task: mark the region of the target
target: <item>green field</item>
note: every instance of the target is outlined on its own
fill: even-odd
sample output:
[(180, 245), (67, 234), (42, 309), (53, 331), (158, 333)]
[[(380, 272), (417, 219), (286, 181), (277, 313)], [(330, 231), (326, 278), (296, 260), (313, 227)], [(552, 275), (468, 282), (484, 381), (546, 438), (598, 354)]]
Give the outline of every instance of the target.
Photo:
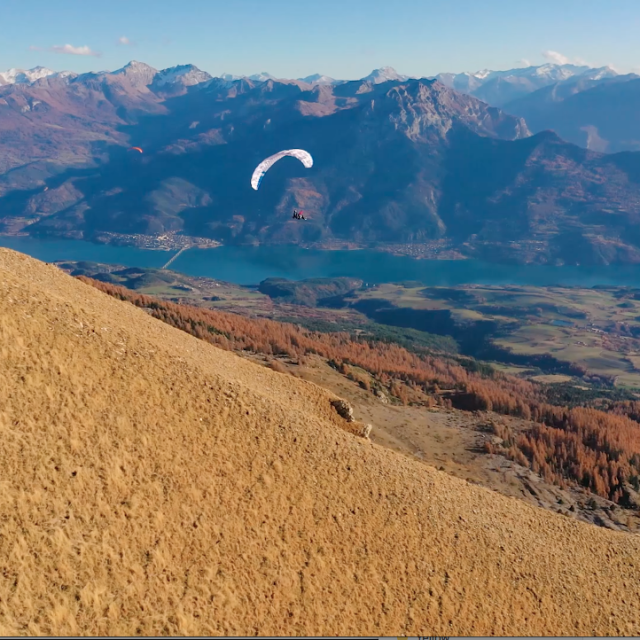
[[(490, 321), (497, 325), (490, 339), (490, 343), (524, 359), (548, 355), (561, 362), (581, 368), (587, 376), (600, 376), (620, 387), (640, 388), (640, 291), (621, 288), (593, 288), (462, 286), (453, 288), (408, 286), (386, 284), (357, 294), (355, 302), (362, 300), (375, 300), (391, 303), (394, 307), (424, 311), (450, 311), (453, 335), (462, 332), (465, 324)], [(550, 383), (555, 378), (547, 378)]]

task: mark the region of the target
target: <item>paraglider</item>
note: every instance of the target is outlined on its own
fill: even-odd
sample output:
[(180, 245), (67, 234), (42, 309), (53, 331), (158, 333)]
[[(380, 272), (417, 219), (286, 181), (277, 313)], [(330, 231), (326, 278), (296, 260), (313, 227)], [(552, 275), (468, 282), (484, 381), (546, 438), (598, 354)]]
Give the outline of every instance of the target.
[(290, 156), (295, 158), (302, 162), (305, 168), (310, 168), (313, 164), (313, 159), (307, 151), (299, 149), (293, 149), (289, 150), (284, 150), (273, 155), (265, 159), (257, 166), (252, 175), (251, 180), (251, 187), (257, 191), (264, 176), (274, 163), (286, 156)]
[(143, 150), (139, 147), (132, 147), (128, 150), (135, 150), (142, 154), (143, 152)]
[(295, 209), (294, 208), (292, 218), (298, 220), (307, 220), (309, 219), (304, 216), (304, 212), (301, 210), (299, 211)]

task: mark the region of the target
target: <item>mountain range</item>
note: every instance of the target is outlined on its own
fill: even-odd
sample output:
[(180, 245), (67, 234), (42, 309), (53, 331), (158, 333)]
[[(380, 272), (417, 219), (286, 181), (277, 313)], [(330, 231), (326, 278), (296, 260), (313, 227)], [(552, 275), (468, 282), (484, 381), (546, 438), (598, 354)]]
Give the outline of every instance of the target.
[[(594, 68), (569, 64), (545, 64), (501, 71), (484, 70), (471, 73), (441, 73), (426, 79), (436, 79), (454, 90), (471, 95), (508, 112), (526, 119), (532, 132), (536, 133), (548, 129), (553, 130), (567, 140), (591, 150), (611, 152), (638, 149), (638, 136), (634, 132), (637, 127), (634, 85), (616, 88), (612, 86), (640, 78), (637, 74), (620, 74), (610, 66)], [(12, 69), (0, 74), (0, 85), (17, 84), (31, 85), (45, 78), (62, 78), (69, 82), (86, 77), (108, 75), (108, 72), (79, 75), (69, 71), (55, 72), (42, 66), (30, 70)], [(212, 76), (192, 65), (181, 65), (159, 71), (149, 68), (155, 79), (156, 86), (173, 84), (189, 86), (203, 84), (213, 80)], [(376, 83), (417, 79), (398, 72), (391, 67), (381, 67), (359, 80)], [(234, 82), (245, 78), (254, 83), (278, 79), (265, 71), (248, 76), (223, 73), (216, 81)], [(336, 85), (346, 82), (317, 73), (296, 80), (311, 85)], [(134, 62), (126, 67), (141, 64)]]
[(435, 77), (448, 86), (462, 92), (469, 93), (495, 106), (503, 106), (513, 100), (547, 86), (573, 80), (578, 78), (595, 80), (618, 76), (617, 72), (612, 67), (592, 68), (586, 66), (547, 64), (539, 66), (534, 66), (503, 71), (494, 71), (486, 70), (474, 73), (462, 73), (456, 74), (442, 73)]
[[(453, 89), (474, 95), (495, 106), (501, 106), (512, 100), (549, 85), (577, 78), (596, 80), (615, 77), (619, 75), (612, 67), (594, 68), (569, 64), (545, 64), (545, 65), (498, 71), (484, 70), (475, 72), (451, 73), (440, 73), (435, 76), (424, 76), (430, 79), (436, 79)], [(70, 71), (57, 72), (43, 67), (36, 67), (30, 70), (11, 69), (6, 72), (0, 72), (0, 84), (31, 84), (45, 77), (59, 77), (76, 78), (80, 75)], [(359, 79), (378, 83), (393, 80), (405, 80), (418, 77), (398, 73), (394, 68), (387, 66), (374, 70), (368, 75)], [(180, 65), (156, 72), (163, 75), (182, 74), (194, 69), (202, 75), (198, 82), (204, 82), (212, 77), (209, 73), (199, 71), (194, 65)], [(224, 73), (218, 76), (225, 80), (232, 81), (244, 78), (260, 82), (278, 78), (265, 71), (248, 76)], [(328, 76), (317, 73), (296, 79), (311, 84), (339, 84), (347, 80), (337, 80)]]
[(504, 109), (510, 113), (524, 117), (533, 131), (553, 130), (566, 140), (595, 151), (608, 152), (640, 150), (640, 119), (637, 114), (640, 103), (640, 75), (628, 74), (596, 79), (581, 76), (566, 82), (550, 85), (505, 104)]
[[(470, 256), (519, 261), (585, 263), (640, 262), (640, 232), (637, 205), (640, 200), (640, 156), (630, 153), (606, 155), (579, 148), (549, 131), (537, 131), (524, 120), (451, 88), (438, 79), (410, 79), (389, 68), (379, 69), (360, 81), (334, 82), (315, 76), (300, 80), (214, 78), (190, 64), (159, 71), (137, 61), (115, 72), (45, 75), (42, 69), (3, 75), (13, 80), (0, 88), (0, 225), (4, 232), (22, 230), (34, 235), (102, 239), (107, 233), (144, 234), (179, 232), (234, 243), (278, 242), (325, 243), (338, 239), (363, 245), (443, 242)], [(631, 97), (638, 82), (632, 78), (586, 73), (576, 66), (573, 85), (548, 85), (554, 109), (602, 91), (626, 92)], [(249, 177), (260, 159), (283, 148), (305, 148), (315, 157), (314, 167), (309, 171), (287, 158), (273, 167), (257, 193), (250, 189)], [(311, 219), (300, 225), (290, 220), (291, 207), (302, 207)], [(530, 104), (547, 103), (537, 95), (544, 87), (529, 94)], [(126, 151), (131, 145), (144, 149), (142, 154)], [(514, 108), (526, 111), (525, 97)]]

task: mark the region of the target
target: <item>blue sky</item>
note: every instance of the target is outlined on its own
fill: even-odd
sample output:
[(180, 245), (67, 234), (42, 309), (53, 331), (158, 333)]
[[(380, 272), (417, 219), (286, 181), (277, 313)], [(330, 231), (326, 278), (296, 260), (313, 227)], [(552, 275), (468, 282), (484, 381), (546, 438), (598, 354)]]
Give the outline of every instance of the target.
[(503, 69), (553, 60), (584, 61), (594, 66), (610, 64), (622, 71), (640, 70), (640, 0), (206, 0), (0, 0), (0, 70), (41, 65), (57, 70), (83, 71), (119, 68), (133, 58), (161, 68), (190, 62), (214, 75), (226, 72), (246, 75), (265, 70), (279, 77), (299, 77), (318, 72), (345, 79), (362, 77), (377, 67), (388, 65), (408, 75), (430, 75), (443, 71), (473, 71), (484, 68)]

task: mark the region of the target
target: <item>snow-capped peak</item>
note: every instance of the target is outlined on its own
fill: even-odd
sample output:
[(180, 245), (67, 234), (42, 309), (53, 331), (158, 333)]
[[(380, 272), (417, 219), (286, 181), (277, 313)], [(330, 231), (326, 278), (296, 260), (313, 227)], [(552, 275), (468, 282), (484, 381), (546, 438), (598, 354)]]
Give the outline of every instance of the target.
[(316, 73), (303, 78), (299, 78), (299, 80), (308, 84), (316, 85), (333, 84), (339, 82), (329, 76), (318, 74)]
[(224, 80), (230, 82), (232, 82), (241, 79), (246, 76), (243, 76), (226, 73), (222, 73), (219, 77)]
[(52, 74), (54, 77), (61, 78), (76, 77), (78, 74), (74, 72), (70, 71), (62, 71), (60, 72), (55, 72)]
[(151, 73), (156, 74), (158, 71), (151, 66), (141, 62), (133, 60), (135, 61), (131, 61), (123, 67), (113, 72), (112, 71), (113, 75), (127, 75), (127, 76), (148, 74)]
[(494, 72), (488, 69), (484, 69), (471, 74), (469, 74), (479, 79), (484, 79), (486, 78)]
[(136, 61), (132, 61), (123, 67), (115, 71), (110, 75), (115, 76), (123, 76), (132, 86), (141, 84), (145, 86), (151, 85), (158, 72), (156, 69), (144, 63)]
[(192, 64), (180, 65), (162, 70), (157, 73), (154, 79), (154, 83), (160, 86), (170, 84), (179, 83), (185, 86), (190, 86), (202, 83), (212, 79), (212, 76), (206, 72), (202, 71)]
[(533, 80), (537, 83), (550, 83), (562, 81), (579, 76), (587, 75), (591, 78), (596, 79), (615, 76), (617, 72), (610, 67), (604, 67), (597, 69), (591, 69), (587, 66), (582, 66), (569, 64), (561, 65), (550, 63), (537, 66), (531, 66), (499, 71), (484, 69), (470, 74), (466, 72), (454, 74), (438, 74), (437, 78), (449, 85), (463, 90), (477, 88), (478, 84), (469, 82), (470, 77), (481, 84), (497, 78), (507, 79), (512, 78), (528, 78)]
[(374, 84), (395, 80), (407, 80), (409, 76), (398, 74), (396, 70), (389, 66), (385, 66), (378, 69), (374, 69), (369, 75), (361, 79), (363, 81), (373, 82)]
[(31, 84), (37, 80), (56, 74), (56, 72), (38, 65), (38, 67), (28, 70), (12, 68), (5, 72), (0, 72), (0, 84)]
[(569, 64), (560, 65), (549, 63), (539, 66), (526, 68), (521, 71), (527, 72), (526, 75), (534, 75), (538, 77), (545, 77), (553, 80), (554, 81), (564, 80), (589, 70), (589, 66), (581, 66)]
[(591, 80), (600, 80), (606, 78), (610, 78), (619, 75), (615, 69), (610, 66), (600, 67), (602, 68), (589, 69), (579, 76), (587, 78)]
[(249, 78), (250, 80), (260, 82), (264, 82), (268, 80), (275, 80), (276, 78), (272, 75), (267, 72), (263, 71), (263, 72), (251, 75)]

